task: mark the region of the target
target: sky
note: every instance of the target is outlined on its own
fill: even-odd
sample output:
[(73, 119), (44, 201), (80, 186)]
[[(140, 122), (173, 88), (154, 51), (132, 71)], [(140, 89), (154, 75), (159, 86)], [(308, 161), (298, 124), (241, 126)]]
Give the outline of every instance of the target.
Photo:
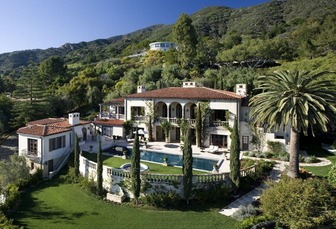
[(59, 47), (66, 43), (78, 43), (82, 41), (91, 41), (97, 39), (103, 39), (118, 35), (126, 34), (156, 24), (174, 24), (181, 13), (191, 14), (208, 6), (225, 6), (233, 8), (238, 8), (252, 6), (271, 1), (272, 0), (0, 0), (0, 53), (31, 49), (46, 49), (52, 47)]

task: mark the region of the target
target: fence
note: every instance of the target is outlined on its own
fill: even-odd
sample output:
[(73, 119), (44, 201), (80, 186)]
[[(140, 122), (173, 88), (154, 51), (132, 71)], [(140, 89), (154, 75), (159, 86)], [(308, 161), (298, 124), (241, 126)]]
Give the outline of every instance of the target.
[[(182, 182), (183, 178), (183, 175), (169, 174), (161, 174), (145, 173), (141, 173), (141, 178), (150, 183), (165, 183), (169, 184), (178, 182)], [(229, 173), (216, 173), (214, 174), (209, 174), (193, 175), (193, 183), (205, 183), (224, 182), (229, 179)], [(123, 170), (110, 167), (104, 166), (103, 171), (103, 178), (105, 179), (108, 177), (116, 177), (119, 179), (126, 179), (131, 177), (130, 172)], [(81, 156), (81, 161), (83, 162), (80, 166), (80, 170), (83, 175), (90, 175), (88, 174), (96, 175), (96, 163), (92, 162), (85, 158)], [(245, 169), (239, 170), (242, 177), (246, 176), (252, 173), (255, 173), (256, 169), (254, 165)]]

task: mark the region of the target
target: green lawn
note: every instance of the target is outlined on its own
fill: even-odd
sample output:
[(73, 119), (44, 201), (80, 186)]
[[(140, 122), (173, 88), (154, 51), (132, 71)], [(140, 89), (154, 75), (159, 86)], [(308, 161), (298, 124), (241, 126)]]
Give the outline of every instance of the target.
[[(306, 149), (308, 154), (310, 155), (314, 155), (318, 157), (323, 157), (329, 160), (333, 163), (336, 163), (336, 155), (334, 155), (330, 153), (326, 150), (322, 148), (317, 144), (312, 144), (306, 143)], [(309, 166), (303, 167), (308, 171), (309, 171), (318, 176), (326, 176), (331, 167), (331, 165), (327, 165), (329, 166)]]
[(14, 218), (16, 224), (22, 225), (26, 228), (60, 228), (64, 229), (69, 228), (128, 228), (211, 228), (235, 228), (238, 222), (228, 217), (219, 214), (218, 210), (198, 211), (181, 211), (173, 210), (167, 211), (151, 210), (125, 205), (111, 204), (95, 198), (89, 195), (76, 185), (58, 183), (61, 182), (57, 179), (48, 181), (36, 188), (32, 189), (23, 195), (21, 204), (17, 211), (9, 217)]
[[(165, 174), (182, 174), (182, 169), (178, 167), (166, 166), (162, 166), (164, 165), (154, 163), (146, 162), (141, 161), (141, 163), (148, 165), (150, 169), (148, 173)], [(120, 157), (115, 157), (111, 156), (103, 155), (103, 164), (111, 167), (118, 168), (123, 164), (131, 162), (131, 160), (129, 159), (124, 159)], [(94, 153), (83, 152), (82, 155), (88, 159), (92, 161), (96, 162), (97, 157), (98, 156)], [(193, 170), (193, 174), (205, 174), (208, 172), (197, 171), (199, 170)]]

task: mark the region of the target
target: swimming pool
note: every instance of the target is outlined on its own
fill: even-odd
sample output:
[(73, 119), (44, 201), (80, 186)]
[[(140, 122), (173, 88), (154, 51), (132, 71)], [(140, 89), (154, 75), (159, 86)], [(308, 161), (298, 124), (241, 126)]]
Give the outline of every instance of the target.
[[(168, 158), (168, 164), (172, 166), (182, 166), (183, 162), (183, 160), (182, 155), (176, 155), (153, 151), (148, 151), (142, 150), (140, 154), (141, 161), (142, 160), (161, 163), (165, 162), (164, 161), (164, 158)], [(213, 164), (217, 164), (218, 161), (214, 160), (206, 159), (197, 157), (193, 157), (193, 168), (202, 170), (211, 171), (213, 170)]]
[[(168, 158), (168, 164), (171, 166), (182, 166), (183, 162), (183, 160), (182, 155), (177, 155), (154, 151), (141, 150), (140, 157), (141, 160), (153, 162), (162, 163), (164, 162), (164, 158)], [(193, 157), (193, 168), (196, 169), (208, 171), (212, 171), (213, 169), (213, 164), (217, 164), (218, 162), (217, 160), (205, 159), (206, 158)], [(104, 150), (104, 152), (109, 154), (121, 156), (123, 155), (123, 151), (126, 150), (129, 152), (127, 154), (130, 158), (132, 153), (132, 148), (128, 148), (124, 146), (114, 146)]]

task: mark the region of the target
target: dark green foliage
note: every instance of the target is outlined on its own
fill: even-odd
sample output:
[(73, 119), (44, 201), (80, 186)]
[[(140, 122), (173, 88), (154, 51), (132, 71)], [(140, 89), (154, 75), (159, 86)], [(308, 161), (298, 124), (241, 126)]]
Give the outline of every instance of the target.
[(98, 144), (97, 161), (97, 195), (101, 196), (103, 193), (103, 159), (102, 154), (101, 143), (100, 136), (98, 136)]
[(131, 189), (134, 195), (134, 197), (136, 204), (138, 203), (138, 199), (140, 195), (141, 182), (140, 175), (140, 149), (138, 132), (138, 128), (137, 126), (134, 140), (132, 153), (131, 162)]
[(0, 214), (0, 228), (7, 229), (21, 229), (24, 228), (19, 226), (13, 225), (13, 220), (11, 219), (6, 218), (6, 217), (1, 211)]
[(74, 145), (75, 143), (74, 154), (74, 174), (75, 178), (78, 178), (80, 173), (79, 171), (80, 161), (79, 159), (80, 155), (80, 149), (78, 139), (77, 133), (75, 136), (75, 141)]
[(183, 156), (183, 168), (182, 166), (183, 172), (183, 185), (184, 197), (187, 203), (188, 204), (189, 204), (189, 200), (191, 196), (192, 186), (192, 175), (193, 177), (192, 171), (192, 167), (193, 159), (192, 155), (191, 136), (191, 131), (189, 128), (184, 139)]
[(234, 123), (233, 130), (231, 133), (230, 158), (230, 178), (234, 185), (236, 189), (238, 189), (240, 185), (240, 144), (238, 127), (237, 118), (235, 118)]
[(197, 147), (201, 147), (202, 131), (203, 127), (202, 129), (202, 122), (201, 105), (199, 104), (197, 105), (196, 120), (196, 143)]
[(336, 189), (336, 164), (333, 164), (327, 174), (327, 178), (330, 185), (334, 186)]
[(320, 225), (327, 223), (335, 217), (336, 199), (330, 186), (325, 179), (316, 179), (318, 178), (304, 180), (285, 177), (281, 179), (279, 183), (269, 183), (270, 187), (263, 192), (261, 196), (261, 209), (263, 214), (283, 225), (293, 228), (301, 229), (311, 228), (315, 228)]
[(129, 136), (127, 135), (132, 134), (130, 133), (132, 129), (133, 123), (131, 120), (128, 120), (123, 123), (123, 127), (125, 131), (126, 136)]
[(171, 191), (167, 193), (165, 192), (154, 192), (145, 196), (145, 200), (146, 204), (159, 208), (170, 209), (176, 209), (180, 207), (181, 205), (181, 199), (177, 193), (173, 191)]
[(268, 149), (273, 153), (277, 154), (281, 153), (284, 149), (283, 145), (281, 145), (283, 144), (277, 141), (269, 141), (268, 139), (267, 143)]
[(196, 53), (197, 37), (195, 29), (192, 24), (192, 21), (188, 15), (184, 13), (182, 13), (177, 21), (174, 26), (172, 32), (172, 36), (178, 47), (178, 55), (179, 64), (180, 64), (182, 68), (186, 68), (191, 65), (194, 64), (194, 60)]
[(232, 197), (232, 190), (231, 188), (228, 184), (225, 183), (221, 184), (207, 184), (207, 186), (202, 188), (193, 190), (193, 196), (196, 201), (202, 206), (207, 207), (207, 206), (212, 207), (221, 207), (226, 205), (231, 201)]
[(19, 187), (13, 184), (10, 183), (6, 185), (3, 192), (5, 199), (6, 197), (5, 203), (0, 206), (1, 211), (5, 213), (6, 213), (13, 208), (19, 199), (20, 198), (20, 194)]

